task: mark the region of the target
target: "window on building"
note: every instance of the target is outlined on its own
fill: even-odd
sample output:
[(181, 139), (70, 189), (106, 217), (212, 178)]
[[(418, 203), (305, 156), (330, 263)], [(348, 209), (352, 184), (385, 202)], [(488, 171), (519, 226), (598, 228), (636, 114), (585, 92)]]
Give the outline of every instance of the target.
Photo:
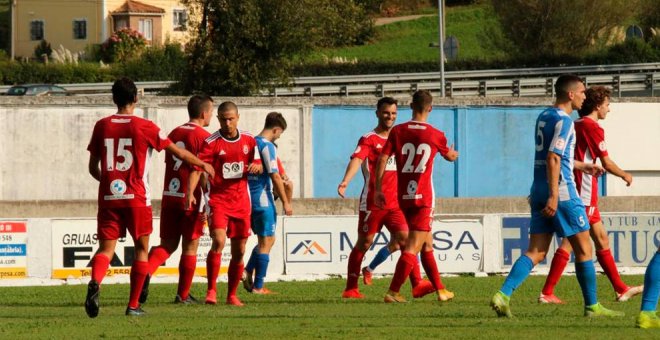
[(153, 23), (152, 19), (140, 19), (138, 23), (138, 32), (139, 32), (144, 36), (147, 41), (152, 41), (153, 35)]
[(30, 36), (32, 41), (44, 40), (44, 21), (42, 20), (34, 20), (30, 22)]
[(185, 10), (181, 9), (174, 9), (173, 12), (173, 27), (175, 31), (183, 31), (186, 29), (187, 19), (187, 14)]
[(117, 31), (122, 29), (128, 27), (128, 19), (124, 17), (115, 17), (114, 26), (114, 30)]
[(84, 19), (77, 19), (73, 21), (73, 33), (74, 39), (76, 39), (83, 40), (87, 38), (87, 21)]

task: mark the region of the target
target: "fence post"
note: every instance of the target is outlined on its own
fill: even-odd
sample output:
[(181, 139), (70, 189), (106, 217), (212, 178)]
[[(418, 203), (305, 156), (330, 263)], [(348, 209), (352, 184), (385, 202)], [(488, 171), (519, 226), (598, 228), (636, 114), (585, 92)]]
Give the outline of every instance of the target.
[(486, 97), (487, 93), (486, 81), (482, 80), (483, 81), (479, 81), (478, 94), (481, 97)]
[(340, 95), (347, 96), (348, 96), (348, 91), (347, 86), (340, 86)]
[(521, 88), (520, 87), (520, 80), (516, 79), (517, 80), (513, 80), (512, 85), (512, 96), (515, 97), (520, 97)]
[(313, 97), (313, 92), (311, 87), (305, 87), (304, 91), (304, 95), (306, 96)]
[(547, 78), (546, 81), (545, 89), (546, 91), (546, 96), (551, 97), (554, 95), (553, 83), (553, 79), (551, 78)]
[(383, 97), (385, 96), (384, 87), (382, 84), (378, 84), (376, 87), (376, 96)]
[(619, 75), (617, 75), (613, 77), (613, 84), (612, 82), (613, 91), (616, 95), (617, 97), (621, 97), (621, 80)]
[(650, 94), (653, 98), (654, 94), (654, 74), (652, 73), (647, 75), (645, 81), (647, 90), (650, 90)]
[(446, 82), (445, 83), (445, 97), (453, 97), (453, 86), (452, 82), (448, 81)]

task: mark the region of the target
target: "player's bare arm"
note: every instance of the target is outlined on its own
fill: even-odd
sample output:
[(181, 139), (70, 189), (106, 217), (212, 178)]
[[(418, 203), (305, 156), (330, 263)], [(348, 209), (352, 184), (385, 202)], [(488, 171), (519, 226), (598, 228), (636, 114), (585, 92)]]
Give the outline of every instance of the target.
[(626, 182), (627, 186), (631, 186), (633, 178), (631, 174), (623, 170), (608, 156), (603, 156), (605, 157), (601, 157), (601, 163), (603, 164), (603, 168), (608, 172), (613, 174)]
[(201, 171), (191, 171), (189, 177), (189, 185), (187, 189), (186, 195), (185, 208), (186, 210), (190, 210), (196, 203), (194, 192), (195, 189), (200, 180), (202, 173)]
[(270, 176), (272, 182), (276, 193), (281, 199), (285, 215), (289, 216), (293, 215), (293, 211), (291, 203), (286, 193), (283, 180), (279, 173), (271, 173)]
[(100, 158), (97, 157), (90, 154), (90, 156), (88, 166), (88, 170), (91, 176), (98, 181), (102, 180), (101, 179), (101, 171), (99, 166), (100, 162)]
[(349, 182), (352, 180), (355, 175), (359, 170), (363, 160), (357, 157), (353, 157), (350, 161), (347, 166), (344, 176), (342, 180), (338, 186), (337, 192), (340, 197), (345, 198), (345, 192)]
[(178, 158), (190, 165), (197, 166), (201, 168), (212, 177), (214, 177), (215, 173), (213, 166), (209, 164), (202, 161), (184, 148), (177, 147), (173, 142), (166, 147), (167, 151), (173, 154)]
[(443, 156), (444, 159), (450, 162), (454, 162), (458, 158), (459, 154), (454, 148), (454, 144), (452, 144), (449, 148), (449, 149), (446, 155)]
[(384, 175), (386, 166), (389, 156), (385, 154), (381, 154), (378, 159), (376, 166), (376, 173), (375, 192), (374, 201), (375, 205), (381, 208), (385, 206), (386, 203), (385, 196), (382, 190), (382, 182)]
[(254, 162), (250, 164), (247, 169), (250, 174), (258, 175), (263, 173), (263, 165), (259, 162)]
[(559, 176), (560, 170), (561, 156), (553, 152), (549, 152), (546, 159), (547, 165), (547, 174), (549, 190), (549, 196), (545, 208), (541, 212), (544, 216), (549, 218), (554, 216), (556, 212), (558, 203), (558, 196)]
[(576, 169), (586, 173), (594, 176), (598, 176), (603, 175), (604, 171), (603, 167), (597, 164), (591, 163), (586, 163), (581, 161), (575, 160), (574, 162), (574, 166)]

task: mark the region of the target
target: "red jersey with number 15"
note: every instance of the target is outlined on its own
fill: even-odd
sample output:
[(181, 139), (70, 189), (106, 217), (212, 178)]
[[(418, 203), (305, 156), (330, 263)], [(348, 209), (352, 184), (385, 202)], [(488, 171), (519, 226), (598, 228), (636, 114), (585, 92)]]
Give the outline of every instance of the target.
[(394, 155), (396, 160), (398, 189), (398, 201), (401, 209), (414, 208), (433, 208), (435, 204), (435, 197), (432, 178), (433, 168), (433, 162), (436, 154), (440, 153), (443, 157), (448, 153), (447, 140), (444, 133), (426, 122), (410, 121), (394, 127), (391, 131), (382, 152), (388, 155)]
[(172, 143), (163, 132), (152, 122), (146, 119), (132, 115), (120, 115), (116, 114), (100, 120), (96, 123), (91, 140), (87, 148), (91, 155), (101, 160), (101, 178), (99, 186), (98, 200), (100, 208), (146, 207), (151, 205), (149, 182), (149, 172), (152, 149), (160, 151)]
[[(576, 137), (575, 160), (581, 161), (585, 163), (591, 163), (595, 164), (597, 159), (608, 156), (608, 152), (606, 146), (604, 138), (604, 129), (594, 120), (586, 116), (575, 121), (574, 126)], [(574, 175), (578, 192), (583, 202), (587, 206), (597, 206), (598, 200), (598, 177), (582, 172), (578, 170), (574, 170)]]
[[(372, 131), (364, 135), (359, 139), (358, 144), (351, 158), (358, 158), (362, 160), (362, 172), (364, 179), (364, 186), (360, 198), (360, 211), (370, 211), (379, 209), (375, 204), (374, 199), (376, 176), (375, 171), (377, 161), (388, 138), (383, 137)], [(397, 194), (396, 165), (394, 157), (390, 157), (388, 160), (382, 182), (382, 190), (386, 199), (386, 206), (382, 209), (398, 209)]]
[(252, 162), (260, 163), (260, 157), (254, 137), (247, 132), (239, 131), (239, 136), (233, 140), (225, 139), (218, 130), (206, 139), (200, 155), (200, 159), (212, 165), (216, 173), (211, 181), (210, 200), (209, 204), (213, 209), (219, 208), (229, 216), (238, 217), (248, 216), (251, 212), (251, 205), (247, 175), (247, 169)]
[[(185, 198), (188, 188), (188, 183), (190, 172), (194, 169), (172, 154), (167, 151), (165, 161), (166, 167), (162, 203), (162, 208), (168, 208), (185, 209)], [(198, 124), (189, 122), (176, 128), (169, 134), (168, 138), (180, 148), (184, 148), (194, 155), (199, 155), (204, 145), (205, 140), (211, 134)], [(201, 188), (199, 184), (195, 191), (195, 197), (198, 205), (201, 204)]]

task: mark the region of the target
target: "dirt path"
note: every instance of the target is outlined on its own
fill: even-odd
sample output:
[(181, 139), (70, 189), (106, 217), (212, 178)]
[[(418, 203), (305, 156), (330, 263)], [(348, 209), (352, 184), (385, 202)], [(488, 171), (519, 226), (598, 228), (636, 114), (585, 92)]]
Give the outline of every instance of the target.
[(401, 21), (405, 21), (414, 20), (422, 17), (435, 16), (437, 16), (434, 14), (426, 14), (422, 15), (414, 15), (395, 17), (389, 17), (377, 18), (375, 21), (375, 26), (379, 26), (388, 24)]

